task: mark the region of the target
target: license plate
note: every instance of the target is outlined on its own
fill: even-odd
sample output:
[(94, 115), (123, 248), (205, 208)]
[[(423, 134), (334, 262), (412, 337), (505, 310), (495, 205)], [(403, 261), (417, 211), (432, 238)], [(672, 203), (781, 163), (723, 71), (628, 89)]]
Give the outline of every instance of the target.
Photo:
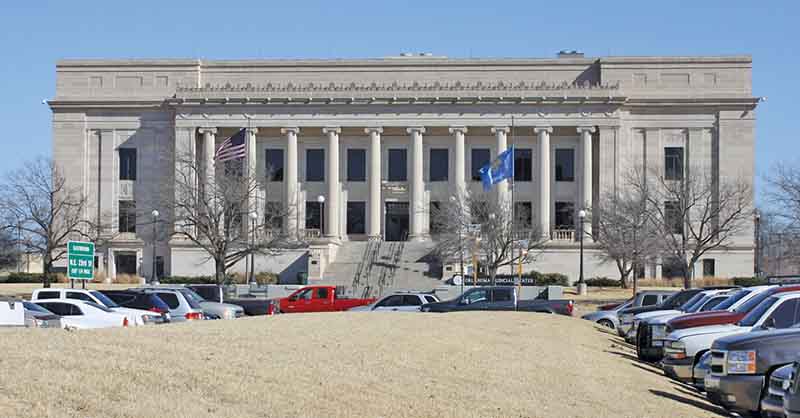
[(704, 385), (706, 389), (718, 389), (719, 387), (719, 379), (715, 377), (707, 376), (706, 376), (704, 381)]
[(653, 341), (652, 344), (653, 347), (662, 347), (663, 345), (663, 341), (659, 340), (655, 340), (657, 341)]

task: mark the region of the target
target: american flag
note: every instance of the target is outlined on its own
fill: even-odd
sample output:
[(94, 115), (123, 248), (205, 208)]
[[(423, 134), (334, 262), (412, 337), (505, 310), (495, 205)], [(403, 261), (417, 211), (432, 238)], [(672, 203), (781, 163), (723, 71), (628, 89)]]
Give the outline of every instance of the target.
[(220, 145), (215, 154), (214, 159), (215, 161), (222, 162), (244, 158), (246, 154), (246, 129), (243, 128), (234, 135), (227, 139)]

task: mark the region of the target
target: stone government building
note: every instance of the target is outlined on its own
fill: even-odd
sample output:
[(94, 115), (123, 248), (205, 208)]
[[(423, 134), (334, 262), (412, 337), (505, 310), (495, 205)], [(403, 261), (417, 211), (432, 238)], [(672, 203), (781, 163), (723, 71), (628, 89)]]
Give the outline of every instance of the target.
[[(478, 169), (513, 142), (516, 149), (515, 206), (532, 214), (530, 221), (550, 237), (546, 250), (530, 268), (545, 272), (562, 272), (578, 278), (577, 210), (592, 205), (603, 190), (614, 190), (627, 170), (636, 165), (664, 168), (677, 158), (682, 166), (702, 167), (718, 178), (742, 176), (752, 182), (754, 175), (755, 108), (759, 100), (751, 92), (752, 59), (748, 56), (698, 57), (587, 57), (575, 52), (563, 52), (553, 59), (454, 59), (423, 54), (370, 59), (278, 60), (59, 60), (55, 96), (49, 103), (53, 113), (53, 155), (71, 185), (88, 196), (87, 218), (112, 225), (110, 245), (98, 249), (97, 266), (109, 274), (136, 273), (150, 277), (153, 261), (152, 209), (153, 202), (161, 184), (176, 176), (175, 152), (193, 153), (202, 165), (213, 160), (213, 149), (241, 128), (247, 128), (247, 163), (262, 179), (260, 213), (267, 205), (292, 206), (282, 227), (308, 238), (309, 246), (258, 259), (256, 271), (274, 271), (291, 281), (297, 271), (308, 271), (310, 276), (348, 283), (361, 260), (367, 238), (378, 237), (386, 243), (409, 240), (392, 251), (409, 286), (423, 286), (430, 277), (456, 273), (449, 264), (439, 273), (421, 261), (437, 237), (430, 230), (430, 210), (460, 188), (479, 191)], [(162, 219), (156, 233), (155, 258), (159, 274), (180, 275), (213, 274), (213, 265), (204, 252), (184, 240), (169, 237), (174, 220)], [(753, 274), (753, 233), (747, 229), (728, 250), (709, 253), (695, 271), (720, 277)], [(591, 242), (587, 242), (586, 275), (618, 277), (614, 264), (600, 262)], [(647, 276), (661, 276), (660, 265), (647, 266)], [(275, 168), (267, 177), (266, 166)]]

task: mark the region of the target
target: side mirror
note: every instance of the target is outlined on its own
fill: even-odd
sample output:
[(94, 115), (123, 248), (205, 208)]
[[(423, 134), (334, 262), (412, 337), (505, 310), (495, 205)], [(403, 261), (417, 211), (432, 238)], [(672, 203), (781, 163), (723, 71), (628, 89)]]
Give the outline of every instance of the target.
[(470, 304), (470, 300), (468, 299), (461, 299), (459, 302), (460, 305), (466, 305)]
[(774, 318), (772, 317), (766, 320), (762, 326), (762, 328), (767, 329), (772, 329), (776, 328), (776, 322)]

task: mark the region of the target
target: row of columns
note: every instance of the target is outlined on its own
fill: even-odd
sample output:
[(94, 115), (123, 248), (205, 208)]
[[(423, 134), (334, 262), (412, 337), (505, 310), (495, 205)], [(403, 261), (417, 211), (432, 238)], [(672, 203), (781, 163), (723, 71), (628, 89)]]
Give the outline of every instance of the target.
[[(408, 127), (406, 131), (411, 142), (412, 165), (410, 187), (410, 240), (423, 239), (424, 205), (424, 157), (423, 136), (427, 130), (423, 127)], [(322, 132), (327, 136), (328, 162), (326, 177), (327, 186), (325, 230), (324, 235), (331, 238), (340, 238), (339, 218), (340, 210), (339, 145), (341, 127), (323, 127)], [(369, 137), (369, 168), (368, 172), (369, 192), (367, 233), (371, 237), (381, 237), (381, 136), (384, 130), (380, 127), (367, 127), (364, 131)], [(286, 140), (286, 163), (284, 169), (284, 183), (287, 206), (286, 229), (288, 233), (297, 233), (299, 224), (298, 189), (298, 138), (300, 127), (288, 127), (280, 129)], [(550, 183), (551, 175), (550, 152), (550, 135), (554, 130), (548, 126), (540, 126), (532, 128), (537, 137), (539, 162), (539, 192), (538, 209), (541, 231), (545, 236), (550, 236)], [(580, 138), (582, 180), (580, 190), (580, 205), (583, 209), (592, 205), (592, 134), (596, 128), (589, 126), (577, 127)], [(466, 150), (465, 137), (469, 129), (464, 126), (453, 126), (448, 129), (455, 141), (454, 182), (458, 198), (463, 202), (467, 191), (466, 172)], [(215, 180), (214, 159), (217, 128), (199, 128), (202, 139), (204, 168), (203, 181), (212, 188)], [(257, 128), (248, 128), (246, 139), (246, 175), (255, 176), (257, 164), (256, 138)], [(500, 126), (491, 128), (491, 132), (496, 136), (498, 155), (508, 148), (507, 139), (510, 127)], [(497, 185), (498, 200), (510, 202), (508, 182), (502, 182)]]

